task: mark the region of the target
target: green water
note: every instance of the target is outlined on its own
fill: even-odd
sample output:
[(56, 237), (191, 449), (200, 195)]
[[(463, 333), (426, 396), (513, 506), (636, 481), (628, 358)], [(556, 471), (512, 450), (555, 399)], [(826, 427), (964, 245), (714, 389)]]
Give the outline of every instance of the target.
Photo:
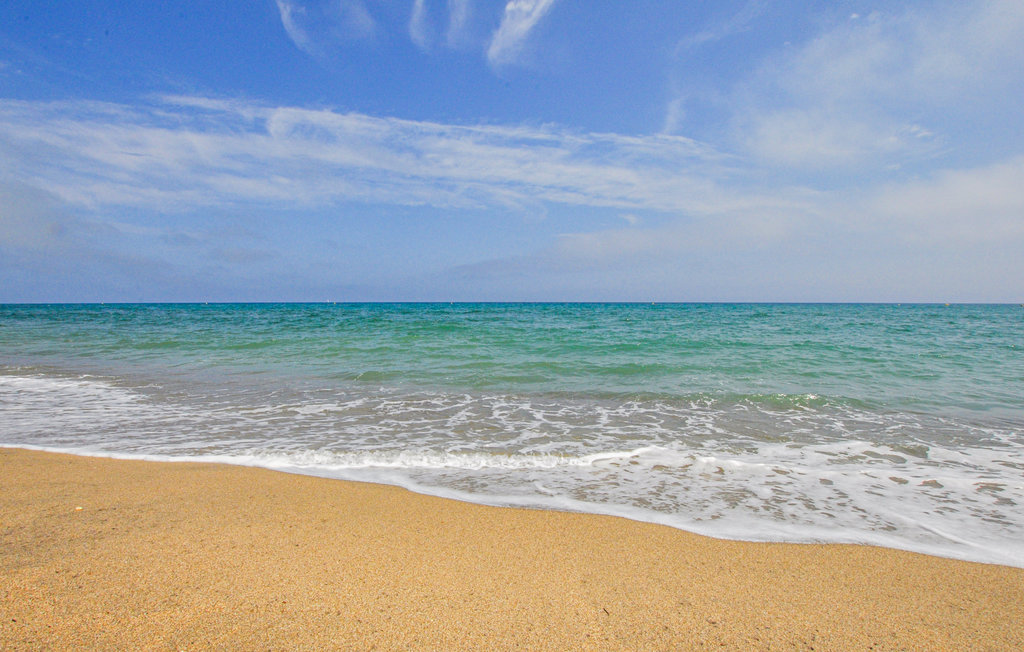
[(1024, 307), (1014, 305), (566, 304), (194, 304), (186, 305), (0, 305), (0, 444), (159, 459), (204, 459), (393, 484), (479, 502), (613, 513), (731, 538), (868, 542), (977, 560), (1024, 565), (1024, 331)]
[(1024, 408), (1024, 310), (1018, 306), (763, 305), (445, 304), (369, 304), (351, 305), (242, 304), (226, 305), (9, 306), (0, 309), (3, 353), (6, 364), (111, 365), (113, 371), (152, 367), (225, 368), (374, 383), (380, 382), (454, 389), (616, 395), (690, 396), (704, 393), (771, 396), (816, 394), (903, 408), (918, 406), (943, 410), (1018, 413)]

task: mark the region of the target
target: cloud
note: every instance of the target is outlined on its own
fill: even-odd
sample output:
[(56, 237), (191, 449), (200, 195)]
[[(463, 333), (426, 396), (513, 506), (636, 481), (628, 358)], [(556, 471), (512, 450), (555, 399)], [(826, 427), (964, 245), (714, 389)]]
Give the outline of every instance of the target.
[(282, 24), (288, 36), (299, 49), (316, 58), (327, 58), (338, 45), (348, 41), (372, 38), (375, 34), (377, 29), (376, 23), (361, 0), (276, 0)]
[[(1024, 290), (1024, 259), (1018, 253), (1024, 246), (1024, 156), (991, 165), (940, 171), (921, 179), (841, 192), (782, 190), (770, 201), (726, 208), (711, 215), (675, 219), (634, 221), (631, 214), (619, 214), (629, 225), (563, 234), (550, 246), (527, 256), (515, 256), (454, 268), (451, 281), (470, 285), (467, 279), (479, 278), (492, 285), (494, 295), (542, 285), (553, 292), (545, 298), (559, 300), (585, 293), (587, 298), (607, 300), (646, 296), (656, 300), (721, 298), (761, 300), (946, 301), (955, 300), (1016, 301)], [(750, 196), (751, 189), (741, 184), (734, 191)]]
[(304, 15), (306, 11), (305, 7), (287, 0), (276, 0), (282, 22), (288, 36), (298, 48), (309, 54), (316, 56), (320, 52), (313, 40), (306, 32), (303, 26), (306, 21)]
[(895, 160), (915, 154), (921, 157), (937, 151), (941, 143), (937, 143), (929, 130), (913, 123), (893, 123), (880, 116), (873, 120), (864, 111), (855, 117), (821, 107), (777, 111), (757, 116), (744, 128), (747, 150), (760, 159), (796, 168), (817, 169), (823, 167), (853, 166), (865, 162), (888, 158)]
[(83, 218), (53, 195), (29, 184), (0, 180), (0, 301), (87, 300), (99, 298), (98, 288), (122, 287), (149, 277), (162, 266), (159, 262), (150, 260), (146, 265), (138, 258), (113, 252), (102, 245), (116, 230), (109, 225)]
[[(944, 136), (962, 129), (962, 124), (984, 112), (988, 106), (1004, 104), (1008, 84), (1019, 87), (1019, 77), (1007, 78), (1004, 70), (1024, 66), (1020, 43), (1024, 41), (1024, 5), (1016, 1), (953, 4), (936, 10), (873, 15), (843, 21), (803, 45), (766, 62), (734, 97), (742, 107), (737, 116), (736, 126), (749, 151), (766, 161), (797, 167), (877, 165), (881, 161), (897, 165), (930, 156), (945, 147)], [(969, 103), (962, 101), (967, 94), (974, 99)]]
[(538, 23), (553, 6), (556, 0), (509, 0), (505, 7), (504, 16), (490, 43), (486, 57), (493, 66), (500, 66), (514, 63), (522, 55), (526, 40)]
[(584, 133), (553, 127), (446, 124), (295, 107), (273, 107), (245, 101), (169, 95), (149, 104), (129, 105), (92, 102), (44, 102), (0, 100), (0, 181), (43, 189), (60, 204), (96, 211), (119, 206), (166, 212), (188, 211), (206, 207), (269, 206), (324, 206), (353, 201), (445, 208), (542, 210), (541, 204), (611, 209), (631, 223), (649, 211), (692, 220), (719, 219), (744, 224), (742, 231), (769, 238), (775, 226), (840, 214), (851, 223), (878, 224), (849, 212), (854, 205), (861, 215), (918, 225), (927, 214), (947, 222), (1004, 230), (1021, 222), (1024, 163), (1019, 157), (981, 166), (945, 170), (914, 179), (837, 193), (791, 184), (763, 186), (764, 169), (692, 140), (664, 135), (634, 136), (606, 133)]
[[(435, 282), (450, 294), (482, 299), (498, 297), (522, 300), (598, 300), (913, 301), (1019, 301), (1024, 291), (1024, 192), (1024, 158), (1018, 157), (998, 164), (939, 172), (924, 179), (849, 192), (809, 192), (797, 203), (740, 208), (700, 219), (675, 219), (564, 234), (549, 246), (527, 255), (517, 255), (453, 267)], [(435, 293), (423, 298), (444, 298)]]
[(682, 56), (686, 53), (706, 44), (716, 42), (726, 38), (749, 30), (752, 22), (762, 15), (767, 10), (767, 3), (763, 0), (749, 0), (740, 10), (723, 22), (685, 37), (676, 46), (676, 56)]
[(350, 200), (445, 207), (528, 207), (540, 202), (571, 205), (702, 213), (758, 199), (731, 197), (711, 179), (734, 163), (707, 147), (681, 137), (580, 133), (549, 127), (451, 125), (291, 107), (266, 107), (246, 102), (171, 96), (151, 105), (131, 106), (105, 103), (0, 101), (0, 154), (17, 163), (6, 173), (21, 182), (42, 184), (66, 203), (94, 208), (113, 205), (142, 207), (164, 211), (243, 203), (322, 205)]
[(467, 33), (471, 11), (471, 7), (470, 0), (448, 0), (449, 21), (446, 33), (446, 43), (449, 48), (457, 48), (462, 46), (466, 43), (467, 37)]
[(55, 197), (41, 189), (24, 183), (0, 180), (0, 248), (32, 250), (53, 250), (62, 248), (67, 239), (67, 233), (75, 227), (75, 220), (61, 209), (61, 204)]
[(977, 168), (939, 171), (927, 179), (897, 184), (889, 184), (871, 194), (865, 202), (863, 214), (872, 216), (871, 224), (881, 228), (887, 224), (899, 224), (908, 241), (946, 244), (957, 247), (969, 244), (1017, 242), (1024, 240), (1024, 156)]
[[(721, 147), (731, 140), (731, 149), (780, 170), (818, 175), (901, 168), (923, 169), (959, 143), (991, 142), (990, 134), (1012, 114), (1008, 98), (1022, 93), (1020, 71), (1024, 66), (1024, 5), (1014, 0), (937, 3), (854, 16), (845, 13), (807, 38), (780, 46), (761, 46), (751, 38), (747, 47), (763, 51), (745, 71), (727, 71), (736, 79), (716, 88), (702, 91), (700, 79), (686, 82), (690, 51), (740, 33), (761, 8), (773, 12), (771, 5), (748, 4), (733, 20), (682, 40), (677, 49), (679, 78), (665, 106), (665, 133), (712, 124)], [(1002, 155), (1011, 155), (1021, 139), (1012, 137), (999, 143)]]
[[(215, 255), (199, 216), (228, 215), (242, 223), (252, 214), (335, 215), (337, 207), (365, 204), (435, 208), (448, 215), (546, 215), (564, 232), (526, 254), (450, 270), (452, 287), (471, 289), (474, 277), (494, 279), (489, 298), (516, 296), (555, 278), (565, 291), (547, 298), (580, 298), (587, 287), (607, 287), (606, 299), (646, 296), (644, 288), (661, 288), (658, 300), (675, 297), (790, 299), (1007, 299), (1023, 291), (1024, 263), (1015, 262), (1024, 244), (1024, 159), (1020, 154), (909, 175), (856, 176), (842, 188), (796, 182), (754, 157), (746, 160), (689, 139), (671, 136), (580, 132), (555, 126), (447, 124), (207, 97), (167, 96), (136, 104), (0, 100), (0, 244), (8, 261), (22, 261), (32, 253), (100, 251), (108, 267), (123, 259), (145, 264), (132, 253), (137, 242), (157, 243), (157, 261), (175, 261), (179, 249)], [(241, 277), (247, 263), (274, 255), (273, 248), (228, 241), (217, 260)], [(161, 215), (159, 228), (130, 216)], [(114, 252), (99, 243), (120, 243)]]
[(410, 16), (409, 27), (409, 32), (410, 38), (418, 48), (425, 50), (429, 49), (431, 38), (430, 26), (428, 22), (426, 0), (414, 0), (412, 11)]
[(669, 102), (666, 108), (664, 121), (661, 133), (666, 134), (670, 134), (677, 133), (684, 122), (686, 113), (685, 108), (685, 99), (681, 97), (676, 97)]
[[(471, 5), (470, 0), (447, 0), (446, 7), (448, 13), (446, 26), (441, 44), (448, 49), (460, 49), (471, 45), (470, 29)], [(409, 21), (409, 36), (413, 43), (422, 50), (429, 51), (435, 44), (437, 27), (431, 20), (431, 12), (426, 0), (414, 0)]]
[[(472, 33), (473, 4), (472, 0), (444, 0), (445, 7), (440, 6), (442, 0), (413, 0), (405, 29), (411, 42), (422, 51), (429, 53), (438, 43), (448, 49), (475, 49), (483, 45), (488, 62), (495, 67), (521, 62), (525, 54), (527, 41), (538, 24), (554, 5), (557, 0), (509, 0), (503, 7), (498, 29), (484, 43)], [(340, 47), (350, 42), (370, 40), (382, 32), (396, 28), (389, 20), (389, 13), (378, 6), (373, 11), (384, 16), (381, 22), (375, 19), (364, 0), (275, 0), (285, 32), (300, 50), (320, 60), (328, 60), (341, 56)], [(447, 23), (441, 32), (445, 11), (447, 11)], [(499, 7), (485, 7), (486, 11), (498, 11)]]

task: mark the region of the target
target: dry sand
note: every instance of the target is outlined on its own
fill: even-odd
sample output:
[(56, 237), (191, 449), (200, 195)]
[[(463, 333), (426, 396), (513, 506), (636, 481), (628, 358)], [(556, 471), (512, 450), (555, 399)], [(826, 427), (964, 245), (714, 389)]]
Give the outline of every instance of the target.
[(725, 646), (734, 649), (919, 649), (923, 650), (1024, 649), (1024, 569), (969, 563), (864, 546), (760, 544), (713, 540), (665, 527), (600, 516), (486, 507), (418, 495), (393, 487), (344, 482), (229, 466), (112, 460), (0, 449), (0, 644), (1, 649), (331, 649), (687, 649)]

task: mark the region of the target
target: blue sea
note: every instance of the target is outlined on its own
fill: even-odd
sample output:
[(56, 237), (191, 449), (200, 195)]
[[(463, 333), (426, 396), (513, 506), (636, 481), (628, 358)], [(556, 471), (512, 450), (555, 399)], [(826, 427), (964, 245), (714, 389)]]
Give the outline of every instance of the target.
[(857, 542), (1024, 568), (1024, 307), (1011, 305), (571, 304), (157, 304), (149, 305), (0, 305), (0, 445), (113, 457), (223, 462), (336, 478), (384, 483), (472, 502), (612, 514), (724, 538), (762, 541)]

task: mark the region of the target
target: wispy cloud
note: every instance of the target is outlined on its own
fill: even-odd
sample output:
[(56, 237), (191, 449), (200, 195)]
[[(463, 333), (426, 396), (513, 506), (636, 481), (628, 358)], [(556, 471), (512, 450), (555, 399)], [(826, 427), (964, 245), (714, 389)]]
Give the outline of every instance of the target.
[(515, 62), (522, 54), (527, 39), (531, 32), (554, 4), (556, 0), (509, 0), (505, 7), (504, 16), (490, 43), (487, 53), (488, 59), (492, 65), (499, 66)]
[(453, 48), (460, 47), (465, 44), (467, 37), (466, 33), (469, 23), (471, 8), (470, 0), (448, 0), (449, 21), (446, 33), (446, 43), (448, 47)]
[(366, 39), (374, 36), (377, 28), (376, 23), (361, 0), (276, 0), (282, 24), (288, 36), (299, 49), (314, 57), (321, 58), (328, 57), (340, 43), (355, 39)]
[(33, 251), (53, 249), (64, 239), (71, 218), (61, 211), (60, 202), (45, 191), (25, 183), (0, 180), (0, 246)]
[[(503, 6), (474, 7), (472, 0), (412, 0), (405, 29), (411, 42), (424, 52), (428, 52), (438, 45), (448, 49), (471, 50), (482, 48), (487, 61), (495, 68), (523, 61), (529, 37), (539, 23), (555, 4), (557, 0), (510, 0)], [(388, 21), (389, 15), (378, 6), (372, 9), (363, 0), (275, 0), (284, 30), (297, 48), (318, 59), (326, 60), (339, 56), (341, 46), (356, 41), (366, 41), (396, 26)], [(474, 35), (471, 22), (476, 11), (501, 11), (499, 26), (489, 38)]]
[(431, 33), (427, 13), (426, 0), (414, 0), (409, 22), (409, 32), (410, 38), (417, 47), (425, 50), (429, 48), (431, 44)]
[(686, 138), (578, 132), (551, 127), (446, 124), (199, 97), (165, 97), (144, 105), (79, 102), (0, 101), (0, 180), (14, 187), (42, 189), (60, 204), (99, 213), (110, 207), (131, 207), (160, 212), (180, 212), (215, 206), (228, 209), (259, 205), (283, 207), (334, 205), (347, 202), (378, 202), (395, 205), (544, 212), (544, 204), (610, 209), (631, 224), (625, 229), (567, 235), (559, 251), (579, 257), (586, 252), (678, 251), (701, 239), (741, 238), (750, 243), (783, 239), (797, 232), (830, 224), (860, 233), (877, 233), (891, 239), (919, 240), (922, 232), (942, 241), (1024, 239), (1024, 161), (1019, 155), (1004, 160), (843, 191), (816, 190), (794, 184), (763, 185), (765, 169)]
[[(545, 300), (588, 299), (708, 300), (863, 301), (1018, 301), (1024, 291), (1024, 259), (1019, 253), (1024, 246), (1024, 159), (1017, 158), (994, 165), (943, 171), (922, 180), (864, 188), (862, 192), (807, 192), (797, 201), (768, 203), (722, 212), (709, 219), (678, 219), (640, 224), (616, 227), (564, 234), (548, 247), (526, 254), (452, 267), (436, 284), (451, 293), (485, 299), (495, 296)], [(793, 189), (779, 195), (793, 199)]]
[[(435, 5), (429, 6), (427, 0), (414, 0), (409, 19), (409, 36), (413, 43), (423, 51), (429, 51), (437, 43), (440, 35), (440, 45), (449, 49), (460, 49), (469, 46), (472, 40), (469, 33), (471, 10), (470, 0), (447, 0), (443, 8), (439, 8)], [(447, 25), (439, 36), (439, 24), (443, 19), (443, 12), (447, 9)], [(440, 5), (442, 0), (433, 0)]]
[(918, 242), (943, 243), (959, 246), (980, 242), (1012, 242), (1024, 240), (1024, 155), (1009, 160), (970, 169), (942, 170), (927, 178), (898, 184), (887, 184), (869, 195), (861, 208), (862, 214), (871, 216), (870, 225), (880, 227), (886, 224), (901, 224), (907, 238)]
[(762, 48), (760, 56), (750, 58), (749, 69), (729, 68), (715, 87), (687, 77), (691, 52), (727, 37), (740, 38), (752, 21), (771, 22), (772, 5), (751, 2), (730, 20), (691, 35), (678, 43), (675, 75), (665, 107), (664, 132), (692, 134), (698, 125), (713, 132), (716, 143), (776, 169), (798, 174), (846, 174), (852, 183), (861, 183), (861, 173), (894, 169), (925, 170), (959, 143), (984, 142), (997, 146), (1001, 155), (1010, 156), (1023, 139), (1010, 135), (992, 144), (991, 135), (1011, 112), (1008, 98), (1021, 94), (1019, 70), (1024, 69), (1024, 4), (1013, 0), (976, 1), (931, 4), (926, 8), (916, 5), (865, 14), (836, 14), (832, 23), (821, 22), (809, 37)]
[[(874, 13), (864, 17), (852, 16), (797, 47), (791, 48), (764, 62), (731, 96), (739, 144), (764, 161), (796, 167), (897, 165), (942, 151), (945, 133), (961, 130), (988, 107), (1005, 103), (1000, 96), (1019, 88), (1019, 77), (1004, 74), (1007, 69), (1020, 70), (1024, 63), (1024, 4), (1010, 0), (954, 4), (929, 12)], [(976, 101), (963, 102), (968, 94)]]
[(267, 107), (246, 102), (175, 96), (147, 106), (89, 103), (0, 101), (0, 151), (17, 164), (5, 173), (27, 183), (41, 183), (67, 202), (81, 206), (126, 205), (162, 210), (247, 202), (322, 204), (341, 201), (381, 201), (396, 204), (446, 206), (529, 206), (541, 201), (572, 205), (703, 213), (753, 200), (732, 197), (710, 178), (734, 164), (713, 150), (685, 138), (571, 132), (554, 128), (453, 125), (288, 107)]
[(748, 30), (755, 19), (762, 15), (766, 9), (766, 0), (749, 0), (740, 10), (721, 23), (706, 28), (685, 37), (677, 43), (676, 55), (681, 56), (703, 45), (721, 40)]
[(315, 56), (319, 55), (320, 51), (317, 45), (304, 29), (306, 8), (289, 0), (277, 0), (276, 2), (284, 29), (291, 40), (300, 50)]

